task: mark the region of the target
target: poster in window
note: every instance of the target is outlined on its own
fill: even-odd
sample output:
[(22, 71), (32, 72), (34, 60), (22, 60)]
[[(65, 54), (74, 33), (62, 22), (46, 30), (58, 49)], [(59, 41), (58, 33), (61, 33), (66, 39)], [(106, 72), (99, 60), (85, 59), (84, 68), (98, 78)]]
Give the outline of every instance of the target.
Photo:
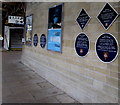
[(26, 45), (27, 45), (31, 46), (32, 42), (32, 31), (33, 19), (32, 15), (28, 16), (26, 18)]
[(62, 52), (61, 49), (62, 45), (61, 47), (62, 41), (62, 16), (63, 8), (63, 4), (59, 5), (58, 5), (51, 8), (49, 8), (48, 21), (48, 37), (47, 41), (48, 39), (47, 44), (47, 49), (52, 51), (61, 52)]

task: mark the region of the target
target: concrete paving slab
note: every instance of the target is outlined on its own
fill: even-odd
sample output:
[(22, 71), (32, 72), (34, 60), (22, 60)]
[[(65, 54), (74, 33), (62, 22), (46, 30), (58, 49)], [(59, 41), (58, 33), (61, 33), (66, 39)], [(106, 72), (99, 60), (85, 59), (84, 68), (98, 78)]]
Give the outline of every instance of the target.
[(61, 101), (59, 102), (62, 103), (75, 103), (76, 101), (72, 98), (66, 94), (64, 94), (56, 96), (57, 100)]
[(39, 100), (35, 100), (36, 103), (61, 103), (54, 97), (49, 97)]
[(43, 83), (38, 83), (38, 84), (40, 87), (45, 89), (46, 88), (54, 88), (54, 85), (50, 84), (52, 83), (46, 82), (41, 82)]
[(34, 99), (39, 100), (45, 98), (50, 97), (61, 94), (64, 94), (64, 92), (59, 89), (55, 87), (53, 88), (44, 88), (40, 90), (36, 90), (29, 92), (36, 98)]
[(2, 83), (3, 91), (2, 96), (3, 94), (3, 103), (72, 103), (76, 102), (75, 100), (70, 97), (64, 92), (56, 87), (40, 76), (34, 71), (21, 63), (20, 61), (21, 53), (20, 51), (11, 51), (9, 52), (3, 52), (3, 73), (3, 79)]

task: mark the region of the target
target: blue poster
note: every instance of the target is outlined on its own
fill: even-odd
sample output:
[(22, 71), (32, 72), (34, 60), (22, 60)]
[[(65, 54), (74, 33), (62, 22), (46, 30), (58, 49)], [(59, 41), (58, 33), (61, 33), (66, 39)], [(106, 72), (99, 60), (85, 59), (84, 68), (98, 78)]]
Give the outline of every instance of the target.
[(61, 29), (49, 29), (48, 32), (48, 42), (47, 49), (50, 50), (54, 51), (61, 52)]
[(48, 23), (48, 34), (47, 49), (49, 50), (58, 52), (62, 52), (61, 49), (61, 44), (62, 42), (61, 41), (62, 37), (61, 39), (62, 35), (62, 27), (61, 29), (62, 25), (62, 16), (63, 4), (62, 4), (60, 5), (59, 5), (49, 8)]

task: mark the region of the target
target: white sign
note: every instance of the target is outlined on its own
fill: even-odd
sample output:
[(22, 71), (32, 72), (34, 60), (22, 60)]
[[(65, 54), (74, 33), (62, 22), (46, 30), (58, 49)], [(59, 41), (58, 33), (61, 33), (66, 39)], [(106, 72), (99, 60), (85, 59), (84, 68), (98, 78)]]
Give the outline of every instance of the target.
[(24, 17), (18, 16), (8, 16), (8, 23), (19, 24), (24, 24)]
[(25, 42), (25, 38), (22, 38), (22, 42), (24, 43)]

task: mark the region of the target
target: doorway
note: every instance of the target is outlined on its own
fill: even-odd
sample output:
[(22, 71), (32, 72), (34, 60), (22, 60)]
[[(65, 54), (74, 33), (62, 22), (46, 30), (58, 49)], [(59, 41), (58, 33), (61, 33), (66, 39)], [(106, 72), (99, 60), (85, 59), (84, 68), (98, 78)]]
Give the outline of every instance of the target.
[(22, 50), (22, 46), (23, 42), (22, 44), (22, 39), (24, 36), (23, 37), (24, 28), (18, 27), (10, 27), (10, 45), (9, 43), (10, 47), (9, 45), (9, 50)]

